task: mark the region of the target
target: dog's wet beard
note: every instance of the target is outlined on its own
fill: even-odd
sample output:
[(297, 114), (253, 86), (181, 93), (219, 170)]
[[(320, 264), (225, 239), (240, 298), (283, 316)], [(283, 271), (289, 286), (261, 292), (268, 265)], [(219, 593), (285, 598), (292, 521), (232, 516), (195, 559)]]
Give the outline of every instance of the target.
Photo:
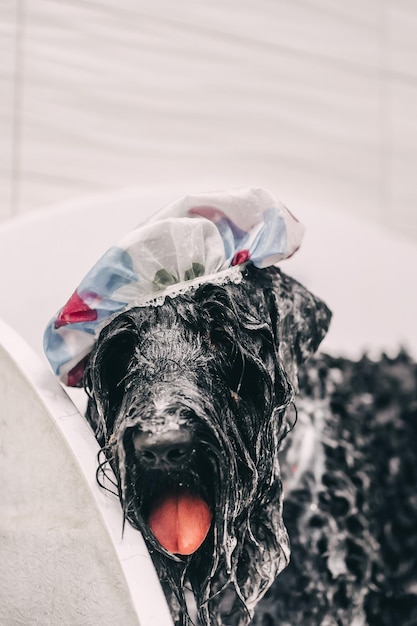
[[(270, 273), (253, 271), (250, 279), (239, 285), (203, 286), (193, 293), (167, 300), (163, 306), (134, 309), (118, 317), (103, 331), (87, 372), (86, 382), (90, 397), (89, 418), (117, 477), (119, 493), (125, 516), (145, 537), (178, 625), (188, 623), (184, 592), (186, 582), (192, 586), (202, 624), (248, 624), (256, 604), (288, 562), (289, 554), (287, 534), (282, 521), (282, 491), (277, 458), (279, 443), (288, 430), (283, 414), (292, 400), (293, 389), (282, 367), (278, 352), (279, 313), (272, 304), (273, 291)], [(212, 517), (211, 527), (201, 547), (189, 556), (178, 556), (166, 551), (154, 537), (147, 521), (156, 498), (181, 487), (208, 504)], [(145, 433), (159, 433), (168, 428), (187, 434), (192, 443), (186, 462), (164, 468), (145, 464), (134, 442)]]

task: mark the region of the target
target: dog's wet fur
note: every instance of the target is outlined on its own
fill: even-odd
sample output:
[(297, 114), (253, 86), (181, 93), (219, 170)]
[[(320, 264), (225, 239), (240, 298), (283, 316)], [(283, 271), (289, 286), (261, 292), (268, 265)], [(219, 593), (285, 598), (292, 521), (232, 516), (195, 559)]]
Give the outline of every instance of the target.
[[(326, 305), (291, 278), (274, 268), (260, 270), (248, 265), (240, 283), (206, 284), (171, 299), (168, 295), (163, 304), (132, 309), (114, 318), (102, 331), (85, 373), (85, 386), (90, 399), (87, 414), (103, 452), (99, 471), (105, 474), (107, 463), (113, 469), (125, 518), (143, 533), (167, 596), (176, 625), (191, 624), (185, 597), (187, 589), (192, 588), (201, 625), (324, 626), (417, 625), (417, 366), (404, 354), (375, 363), (365, 357), (358, 363), (325, 356), (312, 357), (328, 329), (331, 315)], [(181, 485), (205, 500), (213, 513), (210, 530), (203, 544), (190, 557), (171, 554), (157, 542), (147, 523), (149, 511), (160, 494)]]

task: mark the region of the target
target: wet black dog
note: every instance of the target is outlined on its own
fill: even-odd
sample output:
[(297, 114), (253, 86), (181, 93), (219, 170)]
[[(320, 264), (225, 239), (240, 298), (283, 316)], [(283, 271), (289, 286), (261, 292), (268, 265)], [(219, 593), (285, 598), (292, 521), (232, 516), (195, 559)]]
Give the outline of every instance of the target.
[[(248, 265), (241, 284), (203, 285), (156, 306), (134, 308), (120, 315), (103, 329), (86, 371), (85, 384), (90, 400), (87, 416), (102, 447), (102, 473), (109, 462), (117, 478), (117, 489), (126, 519), (143, 533), (165, 590), (177, 625), (189, 623), (184, 590), (191, 586), (196, 601), (200, 624), (215, 625), (278, 625), (324, 625), (398, 624), (410, 626), (417, 623), (417, 420), (416, 367), (404, 356), (374, 364), (365, 359), (359, 364), (324, 357), (302, 364), (314, 353), (327, 330), (331, 314), (325, 305), (299, 284), (275, 268), (259, 270)], [(180, 492), (186, 516), (209, 515), (208, 532), (190, 549), (176, 550), (155, 532), (152, 512), (170, 510), (160, 501)]]

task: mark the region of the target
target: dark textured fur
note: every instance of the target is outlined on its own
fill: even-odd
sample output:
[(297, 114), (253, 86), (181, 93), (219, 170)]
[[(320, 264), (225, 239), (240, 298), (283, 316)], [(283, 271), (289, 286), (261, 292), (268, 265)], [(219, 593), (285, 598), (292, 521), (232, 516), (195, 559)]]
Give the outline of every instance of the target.
[[(385, 360), (379, 372), (389, 383), (380, 397), (375, 393), (371, 363), (363, 361), (359, 366), (325, 357), (300, 370), (305, 359), (317, 349), (331, 319), (327, 307), (300, 285), (276, 269), (260, 270), (249, 267), (241, 284), (205, 285), (155, 307), (135, 308), (117, 317), (103, 330), (88, 367), (85, 380), (90, 399), (88, 416), (104, 452), (103, 471), (109, 461), (117, 477), (117, 488), (126, 518), (144, 534), (178, 625), (189, 623), (184, 594), (186, 585), (192, 586), (202, 624), (248, 625), (257, 604), (256, 624), (350, 625), (395, 623), (374, 620), (380, 610), (395, 615), (395, 603), (406, 594), (411, 617), (416, 590), (414, 582), (417, 508), (413, 488), (416, 484), (416, 371), (404, 356), (392, 364)], [(184, 484), (205, 497), (214, 515), (208, 538), (194, 555), (182, 558), (166, 552), (153, 537), (146, 522), (150, 501), (172, 484)], [(152, 467), (133, 439), (143, 437), (181, 437), (187, 452), (179, 448), (169, 468)], [(291, 538), (291, 565), (272, 583), (288, 563), (289, 543), (283, 520), (282, 478), (285, 492), (284, 518)], [(296, 417), (294, 399), (299, 377), (301, 392), (297, 405), (300, 423), (287, 438)], [(397, 543), (408, 524), (408, 541), (389, 547), (394, 537)], [(395, 501), (395, 515), (387, 516)]]
[[(417, 366), (404, 352), (395, 358), (384, 357), (377, 363), (364, 357), (358, 362), (324, 356), (312, 359), (300, 376), (300, 395), (297, 401), (299, 420), (290, 447), (282, 452), (285, 496), (284, 517), (291, 541), (291, 564), (279, 577), (265, 599), (258, 607), (256, 624), (266, 626), (273, 624), (313, 626), (322, 625), (416, 626), (417, 622)], [(294, 482), (296, 458), (306, 439), (310, 440), (303, 470)]]

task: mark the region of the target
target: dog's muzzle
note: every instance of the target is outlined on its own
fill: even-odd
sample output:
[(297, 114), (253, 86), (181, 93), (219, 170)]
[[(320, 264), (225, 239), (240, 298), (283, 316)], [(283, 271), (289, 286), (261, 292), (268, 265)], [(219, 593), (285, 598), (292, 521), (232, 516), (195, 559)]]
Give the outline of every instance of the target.
[(159, 487), (152, 493), (147, 514), (147, 523), (155, 538), (165, 550), (174, 554), (189, 555), (197, 551), (205, 539), (210, 529), (212, 516), (209, 505), (203, 497), (187, 479), (190, 463), (195, 453), (192, 433), (188, 430), (166, 428), (158, 432), (138, 432), (133, 437), (133, 443), (137, 460), (146, 473), (149, 483), (156, 475), (165, 477), (165, 482), (156, 481)]

